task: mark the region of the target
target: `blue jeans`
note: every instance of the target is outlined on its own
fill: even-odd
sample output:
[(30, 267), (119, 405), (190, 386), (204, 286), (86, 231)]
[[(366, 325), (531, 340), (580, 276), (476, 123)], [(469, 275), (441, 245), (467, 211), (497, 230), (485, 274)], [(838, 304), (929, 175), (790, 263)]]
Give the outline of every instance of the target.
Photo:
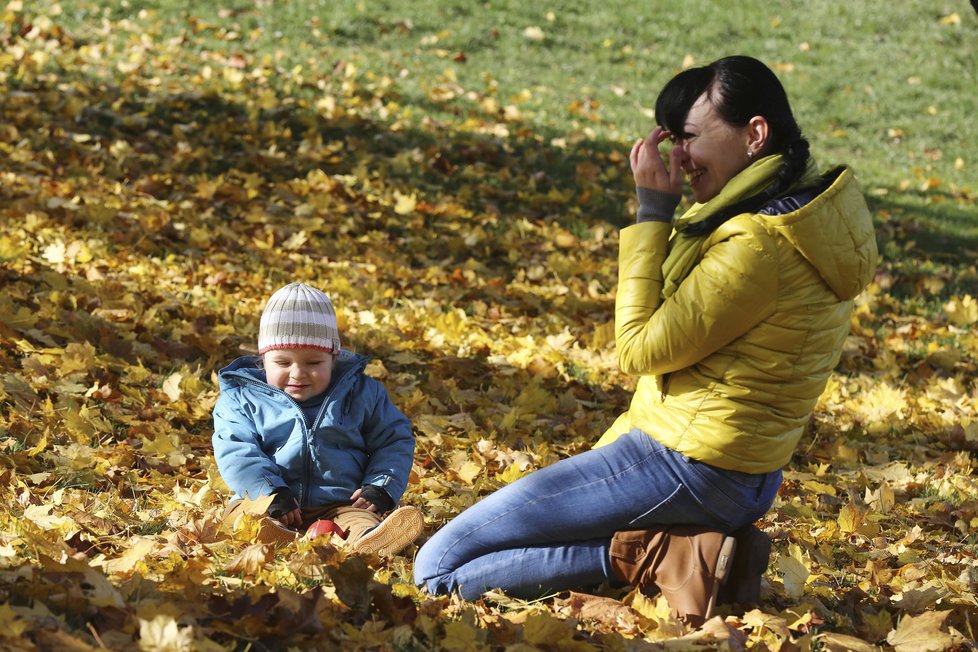
[(689, 523), (729, 533), (758, 519), (770, 508), (782, 479), (781, 470), (765, 474), (750, 474), (724, 470), (694, 461), (664, 446), (641, 431), (633, 430), (610, 445), (568, 458), (530, 474), (482, 499), (438, 531), (419, 551), (414, 564), (415, 582), (434, 594), (457, 593), (471, 601), (489, 589), (500, 588), (513, 597), (531, 599), (562, 590), (592, 586), (613, 578), (609, 555), (610, 539), (616, 531)]

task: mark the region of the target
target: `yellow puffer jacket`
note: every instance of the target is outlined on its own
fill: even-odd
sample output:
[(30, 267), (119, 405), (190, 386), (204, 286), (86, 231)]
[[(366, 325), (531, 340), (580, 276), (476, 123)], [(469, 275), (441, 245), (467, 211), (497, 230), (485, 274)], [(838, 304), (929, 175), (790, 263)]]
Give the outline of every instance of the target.
[[(854, 298), (872, 278), (878, 257), (871, 217), (851, 171), (840, 167), (820, 179), (825, 189), (799, 209), (780, 215), (743, 214), (730, 219), (708, 236), (686, 237), (681, 233), (685, 224), (696, 221), (769, 183), (781, 162), (778, 155), (756, 162), (732, 180), (721, 194), (706, 204), (696, 204), (675, 223), (676, 233), (670, 240), (672, 225), (658, 222), (639, 223), (621, 231), (616, 312), (616, 342), (621, 370), (640, 377), (630, 406), (596, 444), (602, 446), (635, 427), (686, 456), (722, 468), (752, 473), (768, 473), (787, 464), (833, 368), (837, 365), (848, 331)], [(819, 179), (812, 161), (805, 182)]]

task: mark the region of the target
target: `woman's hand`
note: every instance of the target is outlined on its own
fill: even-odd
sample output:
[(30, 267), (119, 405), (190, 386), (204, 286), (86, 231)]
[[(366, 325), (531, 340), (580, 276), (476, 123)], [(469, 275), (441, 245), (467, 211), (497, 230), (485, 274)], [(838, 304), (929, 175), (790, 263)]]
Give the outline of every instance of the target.
[(375, 505), (361, 496), (363, 489), (359, 488), (351, 495), (352, 507), (360, 509), (363, 509), (377, 513), (379, 511), (376, 505)]
[(635, 182), (637, 187), (650, 188), (661, 192), (673, 194), (681, 194), (682, 186), (682, 178), (681, 161), (682, 151), (680, 147), (673, 146), (670, 151), (668, 168), (658, 150), (659, 144), (670, 138), (672, 134), (660, 126), (656, 126), (647, 138), (637, 140), (631, 150), (629, 159)]

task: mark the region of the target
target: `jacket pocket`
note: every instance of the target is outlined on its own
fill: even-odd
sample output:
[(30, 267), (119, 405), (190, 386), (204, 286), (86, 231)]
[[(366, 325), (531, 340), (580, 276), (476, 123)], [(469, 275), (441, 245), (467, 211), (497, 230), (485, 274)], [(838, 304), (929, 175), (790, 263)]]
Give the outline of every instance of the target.
[(679, 484), (674, 491), (665, 499), (629, 522), (627, 529), (639, 529), (658, 526), (691, 524), (700, 525), (722, 529), (727, 525), (724, 521), (702, 506), (685, 486)]

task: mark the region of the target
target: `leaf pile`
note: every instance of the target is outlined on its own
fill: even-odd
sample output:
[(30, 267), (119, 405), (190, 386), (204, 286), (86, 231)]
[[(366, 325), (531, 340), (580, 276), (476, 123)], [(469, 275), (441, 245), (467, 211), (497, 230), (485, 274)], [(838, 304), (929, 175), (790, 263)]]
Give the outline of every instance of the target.
[[(429, 533), (481, 496), (535, 469), (588, 448), (626, 403), (633, 382), (616, 368), (612, 330), (618, 232), (633, 211), (624, 143), (599, 142), (584, 130), (546, 139), (526, 124), (515, 99), (460, 87), (448, 75), (425, 86), (426, 102), (454, 112), (455, 120), (432, 120), (392, 76), (327, 56), (290, 68), (241, 46), (250, 36), (188, 16), (179, 38), (164, 38), (152, 14), (98, 24), (82, 35), (64, 28), (60, 5), (13, 1), (0, 11), (0, 457), (0, 645), (7, 649), (223, 650), (228, 649), (664, 649), (812, 649), (964, 650), (975, 639), (978, 411), (978, 301), (962, 289), (975, 283), (974, 257), (914, 269), (888, 261), (858, 305), (849, 342), (773, 509), (760, 525), (776, 540), (760, 609), (723, 615), (695, 633), (670, 618), (664, 603), (635, 594), (566, 594), (528, 604), (496, 593), (474, 604), (424, 595), (411, 584), (411, 551), (389, 562), (355, 558), (319, 539), (275, 549), (253, 543), (254, 516), (225, 524), (220, 516), (228, 496), (210, 454), (210, 412), (217, 397), (215, 370), (255, 345), (262, 301), (281, 284), (302, 278), (332, 295), (348, 346), (376, 357), (370, 368), (414, 422), (419, 446), (406, 500), (426, 512)], [(921, 286), (935, 299), (927, 306), (915, 299)], [(901, 225), (882, 233), (898, 241)]]

